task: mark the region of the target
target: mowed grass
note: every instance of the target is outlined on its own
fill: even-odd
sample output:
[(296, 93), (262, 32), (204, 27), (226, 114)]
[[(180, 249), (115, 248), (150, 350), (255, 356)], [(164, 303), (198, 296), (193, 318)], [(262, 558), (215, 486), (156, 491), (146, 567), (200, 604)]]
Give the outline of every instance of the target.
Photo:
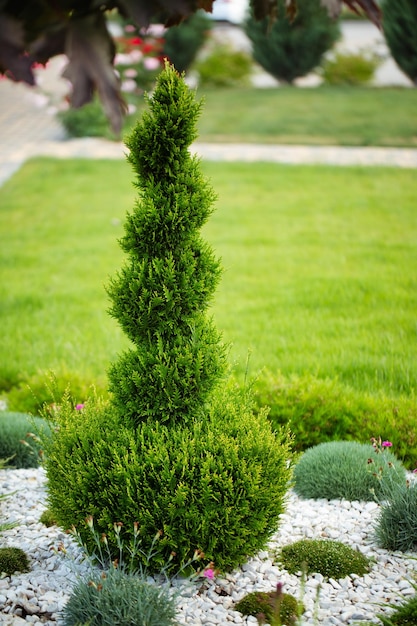
[[(413, 394), (417, 378), (417, 213), (415, 209), (417, 182), (415, 171), (383, 168), (348, 168), (321, 166), (290, 166), (262, 163), (208, 163), (202, 166), (218, 194), (216, 210), (202, 232), (222, 259), (224, 273), (211, 309), (227, 343), (231, 344), (230, 359), (239, 377), (243, 377), (249, 352), (249, 374), (256, 375), (263, 369), (335, 378), (357, 389), (374, 393)], [(122, 235), (125, 212), (133, 208), (135, 195), (130, 167), (125, 161), (107, 161), (32, 159), (0, 191), (0, 388), (6, 390), (42, 371), (81, 376), (89, 383), (105, 379), (107, 366), (128, 343), (107, 311), (109, 303), (104, 286), (124, 261), (116, 240)]]
[(199, 89), (196, 94), (205, 98), (205, 104), (199, 124), (199, 140), (207, 142), (247, 142), (322, 145), (383, 146), (417, 146), (417, 90), (404, 88), (382, 88), (321, 86), (317, 88), (284, 87), (263, 89), (251, 88)]

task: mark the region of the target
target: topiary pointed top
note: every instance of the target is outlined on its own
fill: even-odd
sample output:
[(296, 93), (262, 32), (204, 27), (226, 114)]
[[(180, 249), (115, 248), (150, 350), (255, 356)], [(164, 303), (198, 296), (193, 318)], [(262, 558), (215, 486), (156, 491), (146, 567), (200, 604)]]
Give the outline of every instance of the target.
[(169, 176), (174, 176), (178, 173), (184, 158), (188, 157), (188, 148), (197, 137), (196, 122), (201, 110), (201, 102), (197, 102), (193, 93), (186, 85), (181, 75), (166, 61), (164, 70), (159, 75), (153, 94), (146, 97), (150, 111), (143, 114), (142, 119), (133, 130), (125, 142), (130, 151), (128, 158), (140, 179), (139, 183), (143, 186), (150, 177)]

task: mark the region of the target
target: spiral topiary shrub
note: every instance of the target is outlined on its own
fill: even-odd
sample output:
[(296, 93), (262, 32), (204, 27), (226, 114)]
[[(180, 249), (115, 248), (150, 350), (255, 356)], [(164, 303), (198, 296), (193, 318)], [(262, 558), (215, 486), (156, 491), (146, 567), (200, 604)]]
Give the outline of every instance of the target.
[(0, 547), (0, 573), (4, 573), (9, 576), (16, 572), (25, 572), (29, 570), (29, 561), (27, 555), (21, 548), (15, 547)]
[(282, 593), (281, 586), (279, 583), (277, 589), (271, 592), (264, 592), (258, 591), (250, 593), (243, 597), (235, 606), (235, 610), (246, 616), (250, 615), (258, 618), (259, 623), (267, 623), (280, 625), (284, 624), (288, 626), (295, 624), (299, 616), (304, 611), (304, 607), (300, 605), (296, 598), (290, 594)]
[(394, 490), (387, 501), (383, 502), (375, 530), (377, 542), (380, 547), (390, 550), (396, 550), (405, 552), (417, 550), (417, 483), (409, 485), (405, 484)]
[(375, 449), (372, 445), (349, 441), (335, 441), (322, 443), (305, 451), (294, 468), (294, 491), (303, 498), (316, 498), (376, 501), (383, 499), (398, 485), (405, 484), (406, 476), (404, 467), (388, 449), (383, 451)]
[(49, 432), (48, 424), (43, 420), (39, 418), (33, 418), (26, 414), (16, 412), (0, 411), (0, 458), (7, 459), (7, 465), (19, 469), (37, 467), (40, 461), (40, 445), (36, 438), (31, 436), (33, 430), (37, 431), (41, 430)]
[(358, 551), (340, 542), (328, 540), (305, 539), (283, 547), (277, 556), (279, 562), (290, 574), (296, 574), (301, 571), (308, 573), (319, 573), (328, 578), (338, 579), (353, 574), (361, 576), (368, 572), (370, 568), (370, 563), (368, 558)]
[(195, 124), (200, 108), (191, 91), (174, 69), (167, 64), (149, 101), (150, 108), (128, 139), (129, 159), (136, 172), (139, 197), (134, 211), (128, 216), (122, 246), (129, 258), (110, 286), (111, 312), (131, 340), (132, 345), (109, 369), (111, 396), (109, 402), (88, 401), (80, 411), (74, 410), (68, 397), (52, 415), (53, 433), (45, 448), (50, 508), (59, 525), (67, 529), (75, 526), (90, 551), (95, 549), (83, 520), (92, 515), (97, 532), (105, 534), (114, 559), (119, 552), (113, 524), (122, 523), (120, 537), (128, 548), (136, 539), (142, 543), (137, 565), (143, 564), (154, 573), (169, 561), (171, 573), (180, 570), (197, 551), (221, 571), (232, 569), (260, 550), (277, 527), (291, 475), (289, 434), (285, 431), (274, 433), (264, 412), (256, 416), (248, 393), (228, 383), (226, 350), (207, 310), (220, 274), (220, 263), (198, 233), (211, 211), (214, 193), (200, 172), (198, 159), (190, 154), (189, 145), (195, 137)]
[(82, 580), (74, 588), (61, 614), (63, 626), (78, 626), (86, 624), (90, 626), (133, 626), (174, 626), (178, 623), (175, 618), (176, 614), (175, 598), (166, 588), (149, 583), (137, 575), (127, 573), (119, 569), (111, 568), (107, 573), (95, 573), (86, 581)]

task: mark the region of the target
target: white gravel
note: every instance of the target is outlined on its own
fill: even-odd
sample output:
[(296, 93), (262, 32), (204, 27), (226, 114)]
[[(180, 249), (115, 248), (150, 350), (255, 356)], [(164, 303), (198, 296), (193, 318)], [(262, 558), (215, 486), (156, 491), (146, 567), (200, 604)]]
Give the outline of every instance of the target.
[[(302, 594), (306, 611), (302, 621), (307, 625), (319, 624), (340, 626), (365, 620), (378, 622), (376, 614), (392, 612), (387, 603), (397, 603), (415, 593), (412, 583), (415, 578), (417, 563), (415, 553), (410, 555), (378, 549), (373, 539), (373, 527), (378, 514), (378, 507), (375, 503), (319, 500), (301, 500), (293, 492), (289, 492), (286, 512), (282, 517), (279, 530), (271, 540), (267, 548), (236, 571), (222, 578), (185, 585), (178, 602), (180, 624), (195, 626), (226, 626), (230, 624), (257, 625), (256, 618), (246, 618), (233, 609), (235, 602), (253, 590), (271, 591), (279, 581), (283, 583), (283, 590), (300, 598)], [(0, 578), (0, 623), (6, 626), (26, 624), (59, 626), (59, 612), (68, 599), (72, 584), (83, 569), (78, 548), (71, 543), (70, 537), (55, 527), (47, 528), (38, 521), (45, 507), (45, 473), (43, 469), (0, 470), (0, 493), (16, 493), (2, 502), (0, 519), (18, 522), (16, 528), (1, 533), (0, 544), (24, 548), (30, 558), (30, 572)], [(341, 541), (359, 549), (375, 561), (370, 573), (362, 577), (352, 576), (337, 580), (326, 580), (320, 575), (309, 576), (303, 592), (300, 587), (300, 579), (273, 564), (273, 551), (278, 547), (306, 537), (325, 538)], [(64, 557), (55, 550), (62, 541), (71, 556)], [(317, 607), (317, 588), (320, 584), (319, 598)]]

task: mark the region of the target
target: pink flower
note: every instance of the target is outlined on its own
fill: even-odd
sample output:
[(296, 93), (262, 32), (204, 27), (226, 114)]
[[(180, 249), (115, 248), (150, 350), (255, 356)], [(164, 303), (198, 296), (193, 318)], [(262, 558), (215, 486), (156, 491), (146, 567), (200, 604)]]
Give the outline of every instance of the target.
[(160, 64), (159, 60), (157, 58), (153, 57), (148, 57), (143, 60), (143, 64), (146, 70), (151, 71), (153, 71), (159, 68)]
[(417, 468), (413, 470), (413, 473), (417, 473)]
[(207, 568), (203, 573), (203, 575), (209, 579), (213, 579), (214, 577), (214, 570), (211, 568)]
[(82, 403), (80, 403), (76, 405), (75, 408), (76, 410), (81, 411), (84, 407), (85, 405)]
[(382, 443), (382, 447), (392, 447), (392, 443), (389, 441), (383, 441)]

